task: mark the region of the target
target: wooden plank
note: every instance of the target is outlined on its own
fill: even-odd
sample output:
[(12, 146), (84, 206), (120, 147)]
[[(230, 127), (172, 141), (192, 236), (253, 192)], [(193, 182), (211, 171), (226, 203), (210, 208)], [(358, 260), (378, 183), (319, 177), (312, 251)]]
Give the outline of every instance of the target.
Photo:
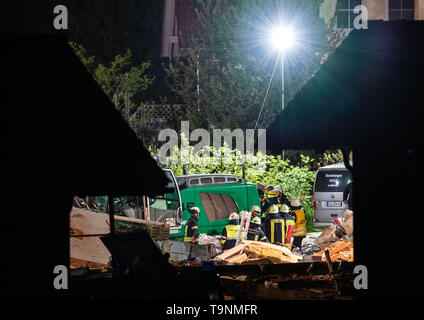
[(338, 284), (336, 280), (333, 268), (333, 266), (331, 263), (330, 255), (328, 250), (325, 250), (325, 255), (329, 271), (329, 273), (331, 277), (334, 284), (334, 288), (337, 294), (340, 295), (339, 289), (338, 288)]
[[(236, 255), (243, 253), (247, 253), (249, 260), (254, 258), (254, 261), (260, 261), (256, 259), (266, 259), (270, 260), (274, 263), (295, 263), (303, 259), (302, 256), (291, 253), (290, 249), (286, 247), (281, 246), (268, 243), (248, 240), (242, 240), (241, 244), (231, 249), (227, 250), (223, 253), (215, 258), (215, 260), (220, 261), (227, 260)], [(231, 260), (226, 262), (232, 262)]]
[(243, 250), (245, 246), (246, 245), (242, 243), (242, 244), (236, 246), (228, 250), (226, 250), (221, 254), (215, 257), (214, 260), (220, 261), (225, 260), (237, 254), (240, 254)]
[(289, 256), (287, 256), (283, 253), (281, 251), (270, 248), (262, 247), (251, 245), (247, 245), (244, 250), (244, 252), (248, 253), (249, 257), (258, 258), (265, 258), (270, 260), (274, 263), (278, 263), (291, 262), (296, 263), (298, 260)]
[(231, 263), (242, 263), (248, 260), (248, 256), (244, 253), (242, 254), (235, 255), (225, 260), (228, 262)]
[(156, 226), (162, 227), (163, 226), (167, 224), (159, 222), (153, 221), (140, 219), (127, 217), (125, 216), (115, 216), (115, 219), (118, 220), (124, 221), (137, 223), (138, 224), (142, 224)]

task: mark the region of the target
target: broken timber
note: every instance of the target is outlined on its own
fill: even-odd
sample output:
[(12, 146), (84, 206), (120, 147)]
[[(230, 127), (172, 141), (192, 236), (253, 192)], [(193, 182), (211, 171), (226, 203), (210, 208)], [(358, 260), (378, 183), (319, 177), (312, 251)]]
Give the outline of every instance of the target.
[(303, 256), (292, 253), (287, 247), (285, 247), (268, 243), (248, 240), (242, 240), (240, 244), (231, 249), (225, 251), (220, 255), (216, 256), (214, 260), (226, 263), (264, 263), (268, 260), (268, 263), (296, 263), (302, 260)]

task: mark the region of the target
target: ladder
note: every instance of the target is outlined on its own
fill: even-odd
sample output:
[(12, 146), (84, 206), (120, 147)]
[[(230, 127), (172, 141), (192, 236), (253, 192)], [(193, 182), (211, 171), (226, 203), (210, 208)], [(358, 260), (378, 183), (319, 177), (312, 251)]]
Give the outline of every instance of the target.
[(240, 228), (238, 232), (236, 243), (235, 245), (237, 246), (240, 243), (241, 239), (246, 239), (251, 219), (251, 212), (246, 211), (242, 211), (241, 213), (240, 222)]

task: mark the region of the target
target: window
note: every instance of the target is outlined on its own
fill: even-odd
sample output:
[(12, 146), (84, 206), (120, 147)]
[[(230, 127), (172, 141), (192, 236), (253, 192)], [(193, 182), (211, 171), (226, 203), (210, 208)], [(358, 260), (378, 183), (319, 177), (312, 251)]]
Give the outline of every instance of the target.
[(180, 191), (187, 188), (186, 179), (185, 177), (176, 177), (179, 189), (180, 189)]
[(336, 11), (337, 27), (340, 28), (353, 28), (353, 22), (357, 15), (353, 11), (355, 7), (362, 4), (362, 0), (338, 0), (337, 2)]
[(200, 192), (199, 195), (204, 209), (209, 221), (214, 221), (228, 218), (231, 212), (238, 212), (238, 208), (232, 197), (230, 195), (209, 193), (204, 192)]
[(164, 171), (165, 175), (168, 180), (168, 182), (166, 186), (167, 192), (168, 193), (173, 193), (177, 192), (177, 188), (171, 172), (169, 171)]
[(227, 181), (232, 182), (237, 182), (237, 179), (233, 177), (227, 179), (229, 180)]
[(346, 170), (330, 170), (326, 171), (318, 171), (315, 183), (315, 192), (343, 192), (345, 187), (352, 178), (350, 171)]
[(191, 180), (190, 181), (190, 185), (195, 185), (199, 184), (199, 180), (197, 179), (193, 179)]
[(414, 20), (414, 0), (389, 0), (389, 20), (393, 21), (394, 20)]
[(225, 177), (215, 177), (214, 180), (215, 183), (224, 183), (226, 182)]
[(202, 184), (212, 184), (212, 178), (202, 178), (201, 181)]

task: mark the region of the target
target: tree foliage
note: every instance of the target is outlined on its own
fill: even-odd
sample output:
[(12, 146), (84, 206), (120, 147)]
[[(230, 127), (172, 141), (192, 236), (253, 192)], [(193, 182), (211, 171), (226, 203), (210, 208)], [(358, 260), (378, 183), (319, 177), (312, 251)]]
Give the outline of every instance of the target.
[(131, 59), (131, 52), (128, 48), (124, 55), (119, 54), (114, 57), (112, 61), (108, 64), (97, 63), (95, 56), (88, 56), (84, 47), (71, 42), (70, 44), (74, 51), (112, 102), (133, 129), (139, 136), (143, 133), (143, 129), (145, 125), (149, 120), (149, 116), (143, 112), (143, 105), (152, 102), (148, 101), (142, 101), (143, 92), (147, 91), (150, 86), (154, 81), (154, 77), (151, 77), (146, 73), (150, 66), (150, 61), (144, 62), (139, 65), (133, 65)]

